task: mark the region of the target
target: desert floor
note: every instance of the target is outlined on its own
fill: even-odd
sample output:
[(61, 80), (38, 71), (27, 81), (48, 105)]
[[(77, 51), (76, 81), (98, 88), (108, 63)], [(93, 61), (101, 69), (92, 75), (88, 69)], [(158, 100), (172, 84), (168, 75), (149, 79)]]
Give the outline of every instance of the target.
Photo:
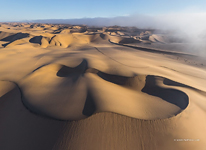
[(197, 53), (191, 45), (183, 41), (152, 30), (146, 30), (129, 27), (108, 27), (100, 28), (81, 26), (17, 23), (1, 23), (0, 28), (0, 150), (106, 150), (206, 150), (206, 60), (203, 53)]

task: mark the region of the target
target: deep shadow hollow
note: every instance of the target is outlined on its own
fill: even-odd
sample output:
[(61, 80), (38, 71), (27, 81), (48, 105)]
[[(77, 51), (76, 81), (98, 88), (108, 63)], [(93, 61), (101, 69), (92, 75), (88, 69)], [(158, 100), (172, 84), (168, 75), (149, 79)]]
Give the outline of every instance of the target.
[(174, 89), (169, 89), (163, 88), (159, 86), (156, 84), (156, 80), (155, 76), (152, 76), (150, 75), (146, 77), (146, 82), (145, 86), (142, 90), (142, 92), (146, 93), (153, 96), (156, 96), (162, 99), (179, 107), (182, 109), (184, 109), (188, 106), (189, 102), (189, 100), (188, 96), (184, 92)]
[(90, 91), (88, 90), (86, 99), (83, 111), (82, 110), (82, 114), (86, 116), (90, 116), (95, 113), (96, 109), (96, 105), (95, 104), (94, 99)]

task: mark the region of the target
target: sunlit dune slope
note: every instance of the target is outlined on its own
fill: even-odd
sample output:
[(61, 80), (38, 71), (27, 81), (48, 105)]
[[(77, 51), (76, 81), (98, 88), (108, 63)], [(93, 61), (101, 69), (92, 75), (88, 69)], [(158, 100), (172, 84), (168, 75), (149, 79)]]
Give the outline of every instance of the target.
[[(28, 150), (44, 149), (65, 150), (112, 150), (116, 149), (121, 150), (127, 149), (132, 150), (175, 150), (204, 150), (206, 141), (205, 133), (206, 129), (206, 85), (206, 62), (204, 58), (189, 52), (177, 49), (173, 50), (167, 45), (172, 45), (168, 36), (154, 33), (153, 30), (133, 29), (121, 27), (109, 27), (99, 28), (82, 26), (39, 24), (10, 23), (1, 25), (0, 32), (0, 149), (5, 150), (15, 149)], [(190, 139), (190, 141), (177, 142), (177, 139)]]

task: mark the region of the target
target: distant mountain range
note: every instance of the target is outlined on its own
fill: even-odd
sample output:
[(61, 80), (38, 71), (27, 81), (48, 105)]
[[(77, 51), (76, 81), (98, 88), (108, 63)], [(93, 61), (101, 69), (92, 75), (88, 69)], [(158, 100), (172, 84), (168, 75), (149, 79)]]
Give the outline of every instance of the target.
[(65, 24), (80, 25), (84, 24), (90, 26), (112, 26), (116, 25), (125, 26), (136, 26), (142, 28), (140, 27), (147, 28), (153, 28), (154, 26), (154, 19), (151, 17), (139, 15), (131, 15), (129, 16), (122, 16), (110, 18), (100, 18), (102, 17), (96, 18), (89, 18), (71, 19), (53, 19), (37, 20), (33, 20), (27, 21), (25, 22), (43, 23), (61, 24)]

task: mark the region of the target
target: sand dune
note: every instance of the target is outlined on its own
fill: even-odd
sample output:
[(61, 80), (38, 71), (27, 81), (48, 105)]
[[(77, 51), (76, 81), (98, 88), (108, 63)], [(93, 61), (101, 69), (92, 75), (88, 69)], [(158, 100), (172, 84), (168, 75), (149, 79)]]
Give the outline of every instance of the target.
[(204, 150), (206, 146), (206, 138), (204, 134), (206, 130), (206, 106), (205, 102), (206, 96), (206, 62), (204, 58), (197, 56), (193, 53), (182, 51), (178, 49), (172, 50), (167, 44), (171, 44), (167, 35), (157, 34), (147, 30), (124, 27), (93, 28), (84, 26), (41, 24), (29, 24), (12, 23), (0, 25), (0, 32), (0, 130), (0, 149), (5, 150), (15, 149), (28, 150), (44, 149), (63, 150), (112, 150), (116, 149), (121, 150), (127, 149), (132, 150), (175, 150)]
[[(84, 113), (81, 112), (87, 111), (88, 107), (94, 111), (88, 115), (89, 116), (96, 112), (106, 111), (110, 111), (141, 119), (154, 119), (167, 118), (171, 116), (176, 115), (182, 110), (185, 109), (188, 103), (188, 98), (186, 94), (177, 90), (167, 89), (162, 88), (155, 84), (155, 78), (151, 80), (150, 76), (146, 77), (149, 78), (145, 81), (146, 75), (137, 75), (128, 77), (105, 73), (93, 68), (89, 68), (87, 61), (83, 60), (78, 66), (74, 68), (62, 65), (53, 64), (37, 69), (23, 81), (23, 85), (21, 85), (25, 99), (24, 102), (29, 108), (35, 112), (41, 113), (57, 119), (70, 120), (76, 120), (81, 118), (85, 118)], [(124, 108), (128, 108), (133, 109), (131, 113), (127, 111), (129, 110), (122, 108), (124, 106), (128, 106)], [(168, 103), (152, 96), (157, 96), (169, 102)], [(110, 86), (113, 90), (113, 92), (106, 91)], [(125, 94), (122, 95), (116, 93), (121, 91)], [(114, 108), (112, 108), (112, 103), (116, 103)], [(104, 96), (111, 92), (111, 96)], [(142, 104), (143, 99), (146, 105)], [(124, 98), (128, 99), (125, 103)], [(41, 83), (43, 79), (45, 83)], [(137, 100), (141, 98), (141, 102)], [(164, 104), (164, 108), (160, 106)], [(98, 91), (95, 89), (99, 87)], [(116, 98), (119, 102), (115, 101)], [(77, 94), (81, 92), (81, 95)], [(49, 97), (46, 100), (45, 97)], [(145, 93), (150, 95), (143, 94)], [(87, 102), (88, 106), (86, 107)]]

